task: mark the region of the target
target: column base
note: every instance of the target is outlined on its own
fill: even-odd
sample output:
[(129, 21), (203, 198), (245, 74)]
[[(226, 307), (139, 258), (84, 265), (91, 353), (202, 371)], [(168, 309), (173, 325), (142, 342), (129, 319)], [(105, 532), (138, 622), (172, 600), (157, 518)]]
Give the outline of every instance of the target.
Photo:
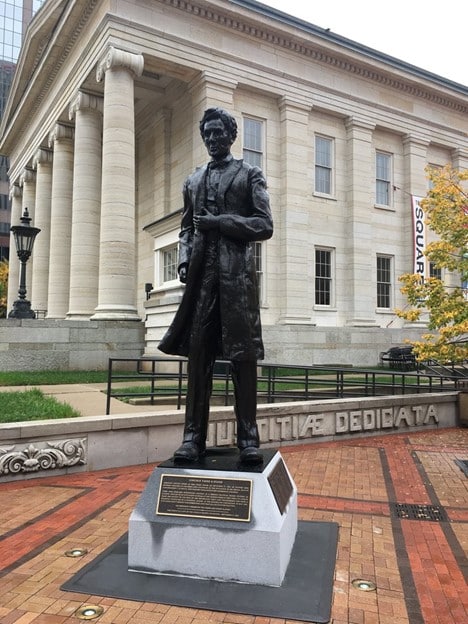
[(347, 326), (356, 327), (375, 327), (377, 322), (373, 319), (363, 318), (355, 318), (348, 320), (346, 323)]
[(82, 321), (80, 320), (86, 321), (90, 319), (93, 315), (94, 313), (95, 312), (92, 311), (88, 312), (68, 312), (66, 316), (66, 320), (75, 320)]
[(123, 321), (141, 321), (141, 318), (138, 314), (137, 310), (132, 306), (101, 305), (96, 308), (94, 314), (88, 320)]

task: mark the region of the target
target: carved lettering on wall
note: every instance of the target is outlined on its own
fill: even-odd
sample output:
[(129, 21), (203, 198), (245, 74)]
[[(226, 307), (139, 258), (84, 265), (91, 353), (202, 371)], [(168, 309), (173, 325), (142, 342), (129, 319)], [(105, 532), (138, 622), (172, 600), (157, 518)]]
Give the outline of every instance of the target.
[[(298, 414), (282, 416), (257, 417), (257, 422), (261, 443), (303, 440), (321, 436), (331, 436), (364, 432), (425, 426), (438, 424), (439, 418), (436, 406), (432, 404), (412, 405), (414, 406), (402, 405), (388, 407), (320, 413)], [(209, 423), (207, 442), (209, 446), (216, 446), (235, 445), (235, 421), (223, 421)]]

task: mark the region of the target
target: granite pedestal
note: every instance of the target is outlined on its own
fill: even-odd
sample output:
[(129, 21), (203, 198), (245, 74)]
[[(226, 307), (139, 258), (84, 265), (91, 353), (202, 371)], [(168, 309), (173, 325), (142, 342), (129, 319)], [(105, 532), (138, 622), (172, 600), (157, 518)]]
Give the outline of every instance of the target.
[[(143, 493), (130, 518), (128, 541), (128, 569), (133, 572), (182, 576), (274, 586), (280, 586), (287, 570), (297, 531), (297, 490), (279, 452), (264, 449), (264, 463), (258, 467), (239, 466), (237, 449), (209, 449), (205, 457), (198, 462), (187, 466), (176, 464), (170, 460), (158, 466), (152, 474)], [(228, 498), (233, 496), (239, 498), (239, 505), (231, 504)], [(191, 497), (190, 492), (192, 481), (194, 489)]]

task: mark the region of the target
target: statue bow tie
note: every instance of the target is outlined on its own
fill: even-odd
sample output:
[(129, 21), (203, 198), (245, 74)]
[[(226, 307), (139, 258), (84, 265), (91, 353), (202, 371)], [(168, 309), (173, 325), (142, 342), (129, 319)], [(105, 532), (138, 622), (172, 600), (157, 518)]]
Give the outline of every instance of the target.
[(227, 167), (228, 164), (229, 163), (223, 160), (221, 161), (211, 161), (210, 164), (210, 169), (222, 169), (226, 167)]

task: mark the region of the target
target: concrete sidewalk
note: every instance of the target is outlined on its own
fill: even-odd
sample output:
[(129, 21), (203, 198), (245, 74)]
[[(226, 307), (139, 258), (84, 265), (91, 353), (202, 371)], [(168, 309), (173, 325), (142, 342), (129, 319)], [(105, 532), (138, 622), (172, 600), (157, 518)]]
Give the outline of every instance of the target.
[[(14, 386), (0, 387), (0, 392), (13, 391), (23, 391), (35, 389), (41, 390), (45, 395), (52, 396), (61, 402), (66, 403), (78, 411), (83, 416), (100, 416), (106, 414), (106, 390), (107, 384), (103, 383), (96, 384), (79, 384)], [(112, 415), (150, 412), (167, 410), (176, 408), (175, 404), (135, 405), (111, 398), (110, 407), (110, 412)], [(127, 387), (131, 384), (127, 383)]]

